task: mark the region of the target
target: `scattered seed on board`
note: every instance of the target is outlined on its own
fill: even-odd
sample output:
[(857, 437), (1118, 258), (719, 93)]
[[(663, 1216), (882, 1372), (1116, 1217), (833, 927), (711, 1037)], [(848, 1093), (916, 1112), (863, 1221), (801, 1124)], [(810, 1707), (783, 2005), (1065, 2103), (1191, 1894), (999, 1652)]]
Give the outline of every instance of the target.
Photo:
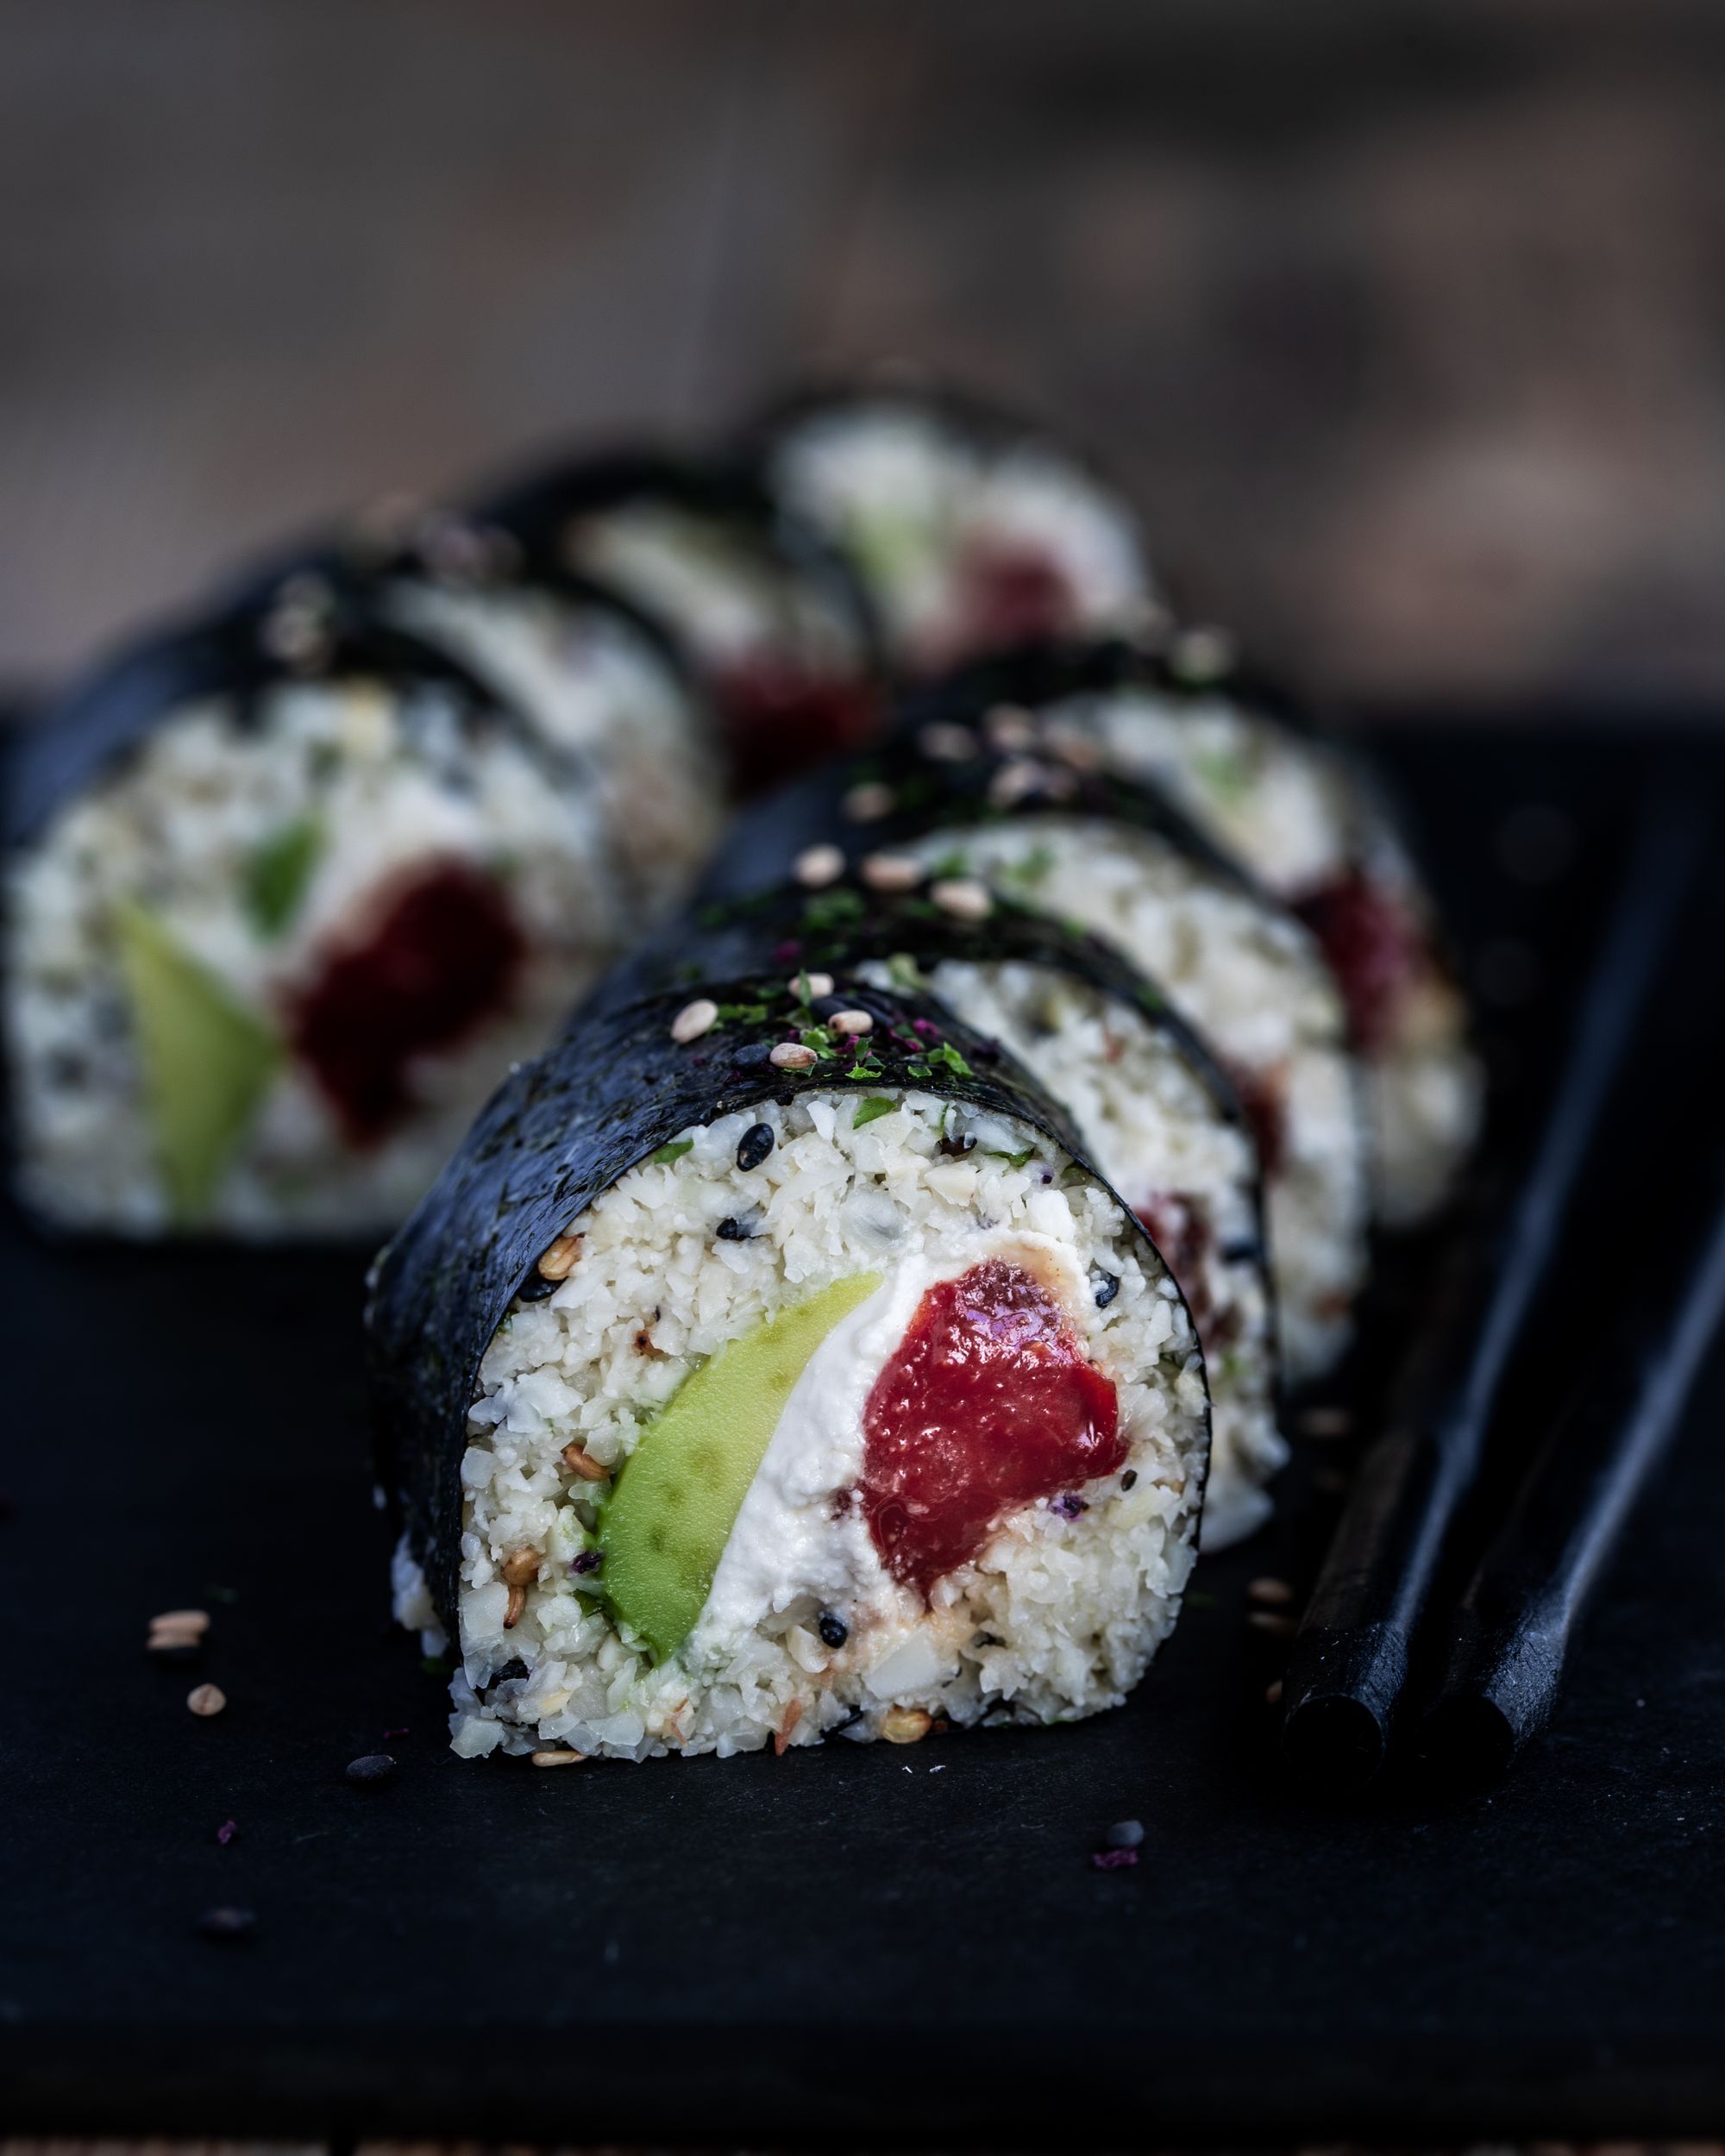
[(578, 1443), (573, 1442), (563, 1449), (561, 1457), (565, 1465), (575, 1475), (586, 1480), (596, 1482), (606, 1478), (610, 1472), (609, 1469), (593, 1458)]
[(794, 879), (805, 887), (818, 888), (831, 883), (842, 874), (844, 866), (844, 854), (837, 845), (829, 843), (817, 844), (806, 849), (796, 856), (794, 865)]
[(537, 1750), (530, 1755), (530, 1764), (536, 1768), (561, 1768), (580, 1763), (585, 1759), (586, 1754), (572, 1748)]
[(679, 1044), (687, 1044), (703, 1037), (718, 1022), (718, 1006), (711, 998), (698, 998), (687, 1005), (678, 1012), (670, 1028), (672, 1039)]
[(398, 1770), (398, 1761), (386, 1752), (359, 1757), (348, 1763), (344, 1775), (349, 1782), (361, 1785), (377, 1785), (392, 1779)]
[(530, 1583), (536, 1577), (541, 1562), (541, 1552), (530, 1547), (522, 1546), (509, 1553), (500, 1569), (501, 1577), (511, 1587), (523, 1587)]
[(1106, 1846), (1112, 1848), (1137, 1849), (1145, 1840), (1145, 1830), (1141, 1822), (1134, 1818), (1115, 1821), (1108, 1829), (1105, 1837)]
[(1295, 1593), (1288, 1582), (1274, 1576), (1261, 1576), (1251, 1581), (1247, 1587), (1248, 1599), (1263, 1606), (1283, 1607), (1291, 1602)]
[(1277, 1678), (1270, 1683), (1266, 1688), (1264, 1696), (1266, 1704), (1272, 1708), (1280, 1704), (1283, 1692), (1283, 1680)]
[(1248, 1623), (1254, 1628), (1275, 1637), (1290, 1637), (1299, 1630), (1296, 1620), (1284, 1614), (1264, 1610), (1254, 1610), (1248, 1614)]
[(932, 1726), (932, 1717), (925, 1709), (899, 1707), (889, 1709), (881, 1719), (881, 1733), (886, 1741), (900, 1745), (919, 1741), (927, 1735)]
[(811, 971), (796, 975), (787, 984), (788, 991), (794, 997), (812, 1002), (833, 992), (833, 977), (828, 973)]
[(816, 1050), (800, 1043), (781, 1043), (772, 1049), (769, 1060), (775, 1068), (790, 1070), (805, 1070), (812, 1067), (818, 1060)]
[(763, 1122), (750, 1126), (743, 1133), (736, 1150), (737, 1166), (742, 1172), (750, 1172), (762, 1165), (773, 1151), (775, 1142), (775, 1133), (771, 1125)]
[(559, 1282), (567, 1278), (581, 1255), (582, 1241), (579, 1236), (565, 1234), (556, 1238), (537, 1260), (536, 1270), (543, 1278)]
[(198, 1929), (204, 1937), (220, 1941), (235, 1941), (248, 1938), (255, 1933), (257, 1922), (254, 1912), (245, 1908), (224, 1906), (207, 1909), (198, 1920)]
[(872, 1015), (865, 1010), (846, 1009), (837, 1012), (828, 1022), (831, 1031), (844, 1036), (865, 1035), (873, 1030), (874, 1021)]
[(884, 893), (905, 893), (915, 888), (923, 881), (925, 872), (921, 865), (913, 856), (881, 851), (868, 856), (862, 864), (862, 878), (870, 889)]
[(203, 1609), (189, 1608), (160, 1613), (149, 1620), (151, 1633), (170, 1633), (185, 1635), (192, 1639), (200, 1639), (208, 1632), (210, 1623), (210, 1614)]
[(875, 822), (888, 815), (894, 805), (894, 793), (890, 787), (880, 781), (864, 781), (850, 787), (844, 797), (844, 812), (848, 820), (859, 823)]
[(953, 918), (978, 923), (988, 918), (993, 911), (993, 898), (987, 887), (975, 879), (962, 878), (940, 881), (932, 887), (930, 895), (935, 904)]
[(186, 1704), (192, 1714), (204, 1718), (212, 1717), (222, 1713), (227, 1705), (226, 1694), (217, 1686), (209, 1682), (193, 1688), (187, 1696)]

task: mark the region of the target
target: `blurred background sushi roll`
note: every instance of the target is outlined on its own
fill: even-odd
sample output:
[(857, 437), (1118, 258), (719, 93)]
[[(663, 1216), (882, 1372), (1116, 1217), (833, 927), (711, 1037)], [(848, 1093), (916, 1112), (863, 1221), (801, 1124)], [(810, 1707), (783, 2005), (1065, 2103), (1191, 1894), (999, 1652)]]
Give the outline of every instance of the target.
[(570, 576), (605, 583), (664, 626), (687, 655), (720, 713), (734, 787), (746, 793), (870, 738), (883, 716), (874, 620), (866, 596), (842, 553), (792, 509), (775, 499), (746, 467), (642, 450), (555, 467), (483, 503), (480, 521), (513, 541), (528, 576), (546, 585)]
[(612, 994), (500, 1094), (376, 1270), (368, 1323), (386, 1458), (405, 1521), (394, 1575), (398, 1617), (455, 1645), (453, 1745), (463, 1756), (561, 1748), (613, 1758), (805, 1745), (832, 1734), (910, 1743), (944, 1724), (1064, 1722), (1120, 1702), (1175, 1620), (1195, 1549), (1209, 1439), (1202, 1357), (1181, 1294), (1144, 1228), (1087, 1160), (1060, 1109), (1004, 1051), (923, 997), (839, 976), (845, 1007), (823, 1018), (805, 981), (768, 975), (700, 982), (699, 994)]
[[(775, 968), (808, 993), (815, 1016), (829, 1023), (845, 1008), (840, 976), (928, 993), (977, 1034), (1003, 1044), (1070, 1115), (1088, 1153), (1148, 1229), (1183, 1293), (1204, 1349), (1212, 1398), (1212, 1454), (1203, 1522), (1204, 1548), (1223, 1547), (1258, 1526), (1270, 1508), (1264, 1486), (1289, 1454), (1278, 1426), (1278, 1362), (1256, 1145), (1236, 1095), (1219, 1067), (1157, 986), (1109, 946), (998, 894), (985, 921), (960, 919), (930, 900), (924, 887), (901, 893), (875, 891), (853, 874), (812, 892), (794, 884), (681, 919), (620, 971), (620, 981), (676, 983)], [(975, 1143), (956, 1135), (944, 1141), (942, 1153), (963, 1159)], [(938, 1025), (920, 1020), (923, 1037), (938, 1044)]]
[(818, 890), (851, 862), (870, 887), (919, 888), (925, 904), (979, 923), (989, 918), (996, 889), (1029, 908), (1095, 935), (1152, 980), (1226, 1071), (1257, 1139), (1264, 1182), (1283, 1367), (1291, 1382), (1326, 1370), (1345, 1350), (1367, 1266), (1369, 1135), (1365, 1104), (1340, 995), (1314, 938), (1296, 918), (1212, 844), (1159, 793), (1038, 749), (1035, 715), (1021, 703), (995, 703), (966, 680), (915, 699), (891, 743), (839, 769), (815, 776), (742, 818), (719, 855), (706, 888), (715, 896), (740, 896), (793, 874)]
[(630, 931), (629, 893), (594, 772), (432, 644), (303, 589), (132, 649), (21, 740), (11, 768), (6, 1004), (16, 1180), (29, 1207), (60, 1228), (144, 1237), (198, 1232), (254, 1238), (371, 1236), (404, 1217), (510, 1063), (538, 1049)]
[(896, 379), (803, 397), (777, 410), (755, 437), (762, 470), (778, 497), (821, 530), (853, 562), (877, 611), (894, 667), (912, 678), (939, 674), (970, 659), (1050, 636), (1141, 633), (1165, 618), (1132, 508), (1096, 471), (1051, 436), (966, 394)]

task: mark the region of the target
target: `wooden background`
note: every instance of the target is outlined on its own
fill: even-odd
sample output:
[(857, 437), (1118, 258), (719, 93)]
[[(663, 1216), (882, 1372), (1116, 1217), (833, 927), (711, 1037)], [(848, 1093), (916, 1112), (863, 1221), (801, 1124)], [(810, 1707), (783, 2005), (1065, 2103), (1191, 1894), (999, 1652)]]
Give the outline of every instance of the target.
[(1725, 8), (1645, 0), (0, 0), (0, 678), (41, 681), (271, 538), (383, 489), (442, 489), (566, 436), (716, 424), (795, 374), (900, 354), (950, 367), (1071, 428), (1113, 461), (1141, 497), (1162, 558), (1196, 609), (1232, 617), (1264, 652), (1325, 686), (1366, 696), (1711, 696), (1725, 675)]

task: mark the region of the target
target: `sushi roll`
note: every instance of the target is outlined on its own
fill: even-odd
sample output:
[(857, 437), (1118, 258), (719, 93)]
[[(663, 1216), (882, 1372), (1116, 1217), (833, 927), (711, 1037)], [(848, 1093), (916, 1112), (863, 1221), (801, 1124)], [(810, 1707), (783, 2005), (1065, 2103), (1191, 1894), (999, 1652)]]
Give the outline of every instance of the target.
[(519, 548), (506, 536), (448, 512), (384, 503), (318, 546), (249, 578), (239, 602), (315, 640), (320, 617), (336, 605), (371, 613), (444, 653), (518, 710), (558, 752), (576, 756), (590, 770), (632, 906), (654, 918), (685, 899), (715, 844), (724, 812), (725, 777), (715, 711), (671, 637), (624, 596), (563, 571), (534, 580), (525, 574)]
[(1211, 630), (1176, 636), (1161, 654), (1115, 646), (1051, 650), (1008, 669), (981, 669), (969, 693), (1033, 703), (1041, 739), (1061, 754), (1100, 756), (1106, 769), (1163, 789), (1203, 831), (1301, 917), (1319, 941), (1345, 998), (1371, 1106), (1374, 1211), (1388, 1226), (1410, 1227), (1432, 1216), (1451, 1194), (1477, 1134), (1484, 1106), (1483, 1068), (1471, 1044), (1468, 1010), (1446, 956), (1434, 907), (1390, 811), (1361, 763), (1321, 734), (1286, 696), (1233, 672), (1229, 641)]
[(147, 1238), (191, 1232), (259, 1238), (375, 1236), (404, 1219), (510, 1062), (536, 1050), (620, 946), (630, 921), (593, 777), (443, 655), (383, 623), (293, 612), (231, 615), (131, 650), (19, 744), (11, 771), (6, 987), (14, 1158), (20, 1195), (41, 1220), (65, 1230)]
[(1134, 515), (1121, 496), (1087, 464), (1039, 430), (975, 399), (950, 392), (900, 383), (807, 396), (773, 414), (755, 436), (762, 467), (775, 493), (842, 548), (856, 567), (880, 617), (891, 661), (902, 675), (928, 678), (981, 655), (1048, 637), (1144, 632), (1164, 619)]
[(826, 1022), (783, 980), (755, 977), (602, 1006), (500, 1091), (425, 1202), (379, 1261), (367, 1319), (383, 1461), (404, 1513), (394, 1576), (398, 1617), (454, 1645), (454, 1749), (629, 1758), (810, 1745), (832, 1734), (907, 1743), (947, 1724), (1068, 1721), (1121, 1702), (1174, 1622), (1193, 1557), (1208, 1443), (1202, 1360), (1187, 1308), (1146, 1232), (1083, 1156), (1059, 1111), (1002, 1052), (916, 996), (844, 981), (852, 1017)]
[(1157, 793), (1037, 753), (1033, 715), (961, 693), (932, 693), (911, 707), (906, 729), (873, 755), (808, 780), (735, 825), (704, 890), (713, 899), (743, 896), (792, 875), (816, 890), (854, 861), (865, 883), (919, 885), (925, 904), (979, 922), (994, 910), (990, 886), (1031, 908), (1098, 936), (1151, 978), (1224, 1068), (1253, 1128), (1262, 1167), (1283, 1369), (1291, 1383), (1327, 1370), (1345, 1349), (1367, 1260), (1366, 1120), (1340, 997), (1309, 931), (1208, 843)]
[(712, 694), (724, 726), (735, 787), (747, 793), (859, 744), (877, 731), (881, 712), (873, 616), (844, 558), (739, 466), (705, 464), (656, 453), (614, 454), (559, 467), (485, 503), (480, 519), (514, 541), (529, 576), (546, 584), (568, 575), (604, 582), (659, 621), (682, 646)]
[[(1000, 1043), (1068, 1112), (1086, 1151), (1149, 1230), (1186, 1298), (1205, 1353), (1212, 1397), (1212, 1455), (1201, 1537), (1206, 1551), (1224, 1547), (1255, 1530), (1270, 1510), (1264, 1486), (1289, 1454), (1278, 1426), (1278, 1363), (1255, 1143), (1227, 1079), (1158, 988), (1110, 947), (998, 895), (986, 921), (955, 918), (917, 892), (882, 893), (852, 876), (812, 892), (793, 885), (679, 921), (620, 970), (630, 987), (645, 979), (668, 986), (775, 968), (808, 993), (817, 1018), (829, 1022), (845, 1008), (837, 979), (848, 975), (882, 988), (910, 987), (931, 994), (974, 1032)], [(939, 1025), (922, 1020), (922, 1036), (938, 1044)]]

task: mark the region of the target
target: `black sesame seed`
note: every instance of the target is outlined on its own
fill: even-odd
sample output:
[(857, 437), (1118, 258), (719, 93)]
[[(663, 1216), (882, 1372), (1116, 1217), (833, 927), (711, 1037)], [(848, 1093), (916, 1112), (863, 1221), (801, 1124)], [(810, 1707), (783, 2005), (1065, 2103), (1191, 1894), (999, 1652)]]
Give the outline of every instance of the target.
[(1258, 1238), (1246, 1238), (1223, 1244), (1220, 1254), (1224, 1262), (1231, 1264), (1260, 1261), (1263, 1256), (1263, 1245)]
[(385, 1783), (395, 1776), (398, 1764), (393, 1757), (386, 1753), (361, 1756), (349, 1762), (345, 1771), (347, 1779), (357, 1784), (367, 1785)]
[(1115, 1849), (1137, 1849), (1145, 1840), (1145, 1830), (1141, 1822), (1133, 1818), (1114, 1822), (1107, 1830), (1105, 1839), (1107, 1846)]
[(529, 1674), (528, 1665), (521, 1657), (513, 1657), (494, 1673), (492, 1681), (493, 1684), (525, 1679)]
[(554, 1293), (561, 1283), (539, 1273), (536, 1265), (535, 1270), (531, 1271), (518, 1291), (518, 1300), (531, 1303), (545, 1300)]
[(773, 1150), (775, 1141), (775, 1134), (770, 1124), (761, 1122), (750, 1126), (743, 1134), (737, 1145), (736, 1156), (737, 1167), (745, 1173), (761, 1165)]
[(734, 1053), (734, 1064), (740, 1069), (753, 1069), (767, 1064), (770, 1057), (772, 1043), (756, 1043), (739, 1046)]
[(963, 1158), (975, 1150), (976, 1143), (974, 1134), (968, 1132), (943, 1135), (938, 1142), (938, 1151), (950, 1157)]
[(1137, 1470), (1129, 1469), (1122, 1475), (1120, 1486), (1123, 1491), (1129, 1491), (1135, 1486), (1138, 1478)]
[(1116, 1298), (1120, 1284), (1120, 1276), (1098, 1268), (1091, 1275), (1095, 1306), (1100, 1308), (1107, 1307)]
[(229, 1941), (247, 1939), (255, 1933), (257, 1921), (254, 1912), (246, 1908), (223, 1906), (212, 1908), (205, 1911), (198, 1921), (198, 1929), (204, 1937), (215, 1940)]
[(819, 1616), (817, 1627), (820, 1639), (829, 1648), (838, 1649), (845, 1644), (849, 1636), (849, 1626), (831, 1610), (823, 1610)]
[(717, 1223), (716, 1234), (718, 1239), (734, 1242), (751, 1239), (756, 1232), (754, 1226), (748, 1221), (733, 1217), (726, 1217)]

